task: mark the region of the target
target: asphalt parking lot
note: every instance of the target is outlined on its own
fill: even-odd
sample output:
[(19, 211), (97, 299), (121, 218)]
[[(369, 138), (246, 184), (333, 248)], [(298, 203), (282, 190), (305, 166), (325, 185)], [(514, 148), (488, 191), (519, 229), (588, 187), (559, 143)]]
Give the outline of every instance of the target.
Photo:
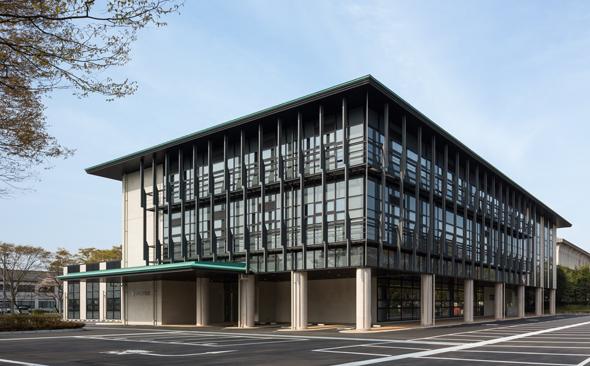
[(590, 316), (548, 316), (540, 318), (528, 318), (508, 321), (366, 333), (343, 333), (336, 329), (302, 332), (280, 331), (278, 326), (252, 329), (224, 329), (220, 327), (166, 327), (99, 325), (89, 326), (83, 332), (0, 335), (0, 364), (39, 365), (180, 365), (189, 364), (212, 365), (401, 365), (499, 365), (550, 365), (577, 366), (590, 365)]

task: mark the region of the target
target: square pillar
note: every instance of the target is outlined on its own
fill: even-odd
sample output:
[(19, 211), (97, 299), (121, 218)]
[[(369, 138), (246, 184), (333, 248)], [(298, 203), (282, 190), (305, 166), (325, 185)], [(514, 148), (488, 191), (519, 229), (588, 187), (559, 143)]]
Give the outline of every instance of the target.
[(550, 289), (549, 292), (549, 314), (551, 315), (555, 315), (556, 313), (556, 289)]
[(543, 314), (543, 305), (544, 307), (543, 301), (544, 303), (543, 294), (543, 289), (544, 288), (538, 287), (536, 288), (535, 289), (535, 315), (538, 316), (542, 316)]
[(474, 319), (474, 279), (464, 279), (464, 305), (463, 309), (464, 313), (464, 322), (471, 323)]
[(421, 295), (420, 300), (421, 321), (421, 325), (433, 325), (434, 308), (434, 301), (433, 284), (434, 276), (431, 274), (421, 274)]
[(291, 328), (295, 330), (307, 329), (307, 272), (292, 271), (291, 274)]
[(202, 278), (198, 277), (196, 283), (196, 326), (205, 326), (209, 325), (209, 282), (210, 282), (209, 278)]
[(494, 313), (495, 320), (504, 319), (504, 283), (495, 283), (495, 286)]
[(518, 318), (524, 318), (525, 316), (525, 285), (519, 285), (517, 288), (517, 314)]
[(356, 330), (371, 330), (371, 268), (356, 268)]
[(241, 275), (239, 282), (239, 303), (238, 326), (243, 328), (248, 327), (254, 327), (255, 323), (255, 275)]

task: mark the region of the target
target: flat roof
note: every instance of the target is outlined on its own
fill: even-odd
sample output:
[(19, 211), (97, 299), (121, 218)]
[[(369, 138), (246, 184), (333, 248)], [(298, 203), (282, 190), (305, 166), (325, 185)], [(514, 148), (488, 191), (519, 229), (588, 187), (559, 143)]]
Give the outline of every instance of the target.
[(134, 276), (138, 275), (171, 273), (185, 271), (207, 270), (211, 271), (239, 273), (246, 273), (246, 263), (242, 262), (216, 262), (190, 261), (156, 265), (133, 267), (111, 269), (83, 272), (70, 273), (55, 278), (62, 280), (69, 280), (93, 278), (112, 277)]
[[(292, 109), (305, 104), (364, 86), (371, 86), (402, 107), (427, 126), (490, 171), (536, 202), (542, 210), (547, 212), (555, 217), (557, 226), (561, 228), (573, 226), (570, 223), (491, 164), (423, 114), (418, 110), (375, 78), (370, 74), (361, 77), (269, 108), (210, 127), (124, 156), (84, 169), (89, 174), (121, 181), (123, 174), (138, 170), (141, 158), (151, 157), (170, 149), (206, 136), (212, 135), (218, 132)], [(151, 166), (151, 162), (146, 161), (146, 166)]]

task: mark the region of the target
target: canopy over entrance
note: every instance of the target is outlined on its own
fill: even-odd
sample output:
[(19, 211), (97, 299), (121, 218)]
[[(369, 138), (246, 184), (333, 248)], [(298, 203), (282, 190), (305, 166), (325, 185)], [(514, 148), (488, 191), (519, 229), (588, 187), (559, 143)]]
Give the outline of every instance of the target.
[(120, 277), (123, 282), (132, 282), (156, 280), (194, 280), (198, 277), (218, 278), (222, 279), (240, 274), (247, 274), (246, 269), (246, 263), (240, 262), (206, 262), (192, 261), (146, 266), (109, 269), (84, 272), (69, 273), (56, 278), (64, 281), (95, 278), (105, 278)]

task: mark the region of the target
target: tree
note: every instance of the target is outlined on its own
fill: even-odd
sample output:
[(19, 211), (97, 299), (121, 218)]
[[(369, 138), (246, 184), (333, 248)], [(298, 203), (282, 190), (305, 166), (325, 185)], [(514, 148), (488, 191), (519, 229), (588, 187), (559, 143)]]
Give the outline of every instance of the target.
[(587, 264), (579, 269), (577, 269), (578, 275), (576, 286), (577, 291), (582, 301), (586, 301), (588, 306), (590, 307), (590, 268)]
[(19, 292), (19, 287), (25, 282), (32, 282), (39, 278), (41, 273), (35, 275), (35, 271), (42, 270), (47, 263), (51, 253), (40, 247), (36, 247), (25, 245), (18, 245), (0, 242), (0, 257), (2, 268), (2, 273), (4, 288), (8, 290), (11, 302), (11, 311), (14, 313), (16, 298)]
[(137, 31), (149, 25), (163, 26), (167, 24), (159, 20), (163, 15), (178, 11), (179, 5), (172, 4), (175, 0), (105, 0), (98, 3), (94, 0), (1, 0), (0, 5), (0, 182), (5, 183), (0, 189), (0, 197), (8, 195), (20, 188), (20, 183), (38, 177), (35, 167), (43, 164), (50, 169), (49, 159), (69, 157), (74, 151), (59, 145), (56, 139), (49, 134), (45, 118), (42, 97), (57, 89), (73, 89), (76, 96), (85, 97), (94, 93), (106, 96), (110, 100), (132, 94), (136, 89), (135, 83), (128, 80), (115, 81), (101, 74), (113, 66), (122, 66), (128, 62), (131, 43), (137, 39)]
[(63, 248), (59, 248), (52, 256), (51, 261), (47, 268), (47, 276), (40, 282), (40, 290), (43, 289), (49, 294), (51, 294), (55, 301), (57, 311), (61, 312), (63, 311), (64, 297), (64, 282), (55, 278), (62, 275), (63, 275), (63, 267), (64, 267), (78, 263), (77, 258), (74, 256), (67, 250)]
[(82, 248), (78, 249), (78, 254), (75, 256), (79, 263), (91, 263), (108, 261), (115, 260), (122, 260), (122, 245), (119, 246), (113, 246), (112, 249), (97, 249), (92, 247), (88, 248)]

